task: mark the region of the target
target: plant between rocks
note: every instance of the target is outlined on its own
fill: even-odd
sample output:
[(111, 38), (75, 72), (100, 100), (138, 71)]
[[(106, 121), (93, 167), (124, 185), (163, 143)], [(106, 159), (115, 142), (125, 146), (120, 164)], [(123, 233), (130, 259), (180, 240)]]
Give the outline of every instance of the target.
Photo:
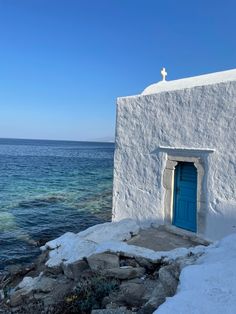
[(102, 302), (103, 298), (109, 295), (110, 293), (119, 289), (119, 281), (115, 279), (107, 278), (100, 275), (95, 274), (90, 277), (82, 277), (80, 281), (77, 285), (73, 292), (65, 297), (64, 301), (60, 304), (55, 312), (57, 314), (67, 314), (71, 313), (86, 314), (91, 313), (92, 310), (102, 308)]

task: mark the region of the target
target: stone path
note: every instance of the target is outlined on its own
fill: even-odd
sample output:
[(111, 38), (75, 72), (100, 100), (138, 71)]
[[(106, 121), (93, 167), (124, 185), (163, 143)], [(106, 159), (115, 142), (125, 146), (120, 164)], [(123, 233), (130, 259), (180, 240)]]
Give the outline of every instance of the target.
[(164, 226), (160, 226), (156, 228), (151, 228), (143, 230), (136, 236), (127, 241), (127, 244), (134, 245), (151, 249), (155, 251), (168, 251), (177, 248), (183, 247), (187, 248), (202, 244), (207, 246), (209, 243), (201, 240), (196, 237), (192, 237), (188, 235), (182, 234), (180, 230), (179, 234), (174, 232), (174, 227), (172, 231)]

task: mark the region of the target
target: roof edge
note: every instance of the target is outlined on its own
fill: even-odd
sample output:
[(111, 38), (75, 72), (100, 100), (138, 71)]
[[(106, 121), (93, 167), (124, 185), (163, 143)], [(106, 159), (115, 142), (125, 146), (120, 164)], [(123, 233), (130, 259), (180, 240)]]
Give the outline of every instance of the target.
[(166, 91), (178, 90), (200, 86), (210, 85), (227, 82), (232, 81), (236, 81), (236, 69), (232, 69), (230, 70), (217, 72), (191, 77), (176, 80), (170, 81), (164, 81), (166, 82), (161, 81), (157, 83), (152, 84), (146, 88), (144, 90), (140, 95), (148, 95)]

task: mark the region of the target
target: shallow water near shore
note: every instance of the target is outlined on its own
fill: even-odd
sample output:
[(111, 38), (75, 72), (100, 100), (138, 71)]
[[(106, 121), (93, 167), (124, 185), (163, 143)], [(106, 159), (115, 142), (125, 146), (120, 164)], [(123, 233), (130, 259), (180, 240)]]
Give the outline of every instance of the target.
[(65, 141), (24, 140), (0, 139), (0, 271), (10, 265), (31, 262), (39, 253), (39, 245), (68, 231), (77, 232), (95, 224), (110, 221), (111, 217), (112, 194), (113, 161), (114, 143), (75, 142)]

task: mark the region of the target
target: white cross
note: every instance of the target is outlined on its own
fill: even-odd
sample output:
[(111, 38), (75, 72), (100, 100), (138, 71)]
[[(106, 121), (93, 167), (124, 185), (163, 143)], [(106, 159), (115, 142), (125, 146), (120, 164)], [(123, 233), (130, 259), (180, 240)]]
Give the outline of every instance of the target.
[(163, 67), (161, 71), (162, 77), (162, 81), (166, 81), (167, 72), (166, 71), (164, 67)]

